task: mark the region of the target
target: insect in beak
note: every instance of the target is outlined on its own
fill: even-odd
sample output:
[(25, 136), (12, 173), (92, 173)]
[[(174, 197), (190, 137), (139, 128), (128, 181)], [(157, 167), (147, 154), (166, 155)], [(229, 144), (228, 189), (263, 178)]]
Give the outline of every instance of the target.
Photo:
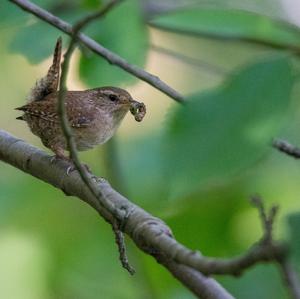
[(131, 100), (130, 105), (131, 103), (130, 111), (134, 116), (136, 121), (141, 122), (143, 119), (146, 113), (146, 108), (144, 104), (134, 100)]

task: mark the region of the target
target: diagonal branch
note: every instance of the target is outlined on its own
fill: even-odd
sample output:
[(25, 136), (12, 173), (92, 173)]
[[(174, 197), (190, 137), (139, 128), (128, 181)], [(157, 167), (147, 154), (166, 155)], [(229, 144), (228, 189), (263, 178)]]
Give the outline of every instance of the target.
[[(113, 190), (107, 182), (95, 178), (92, 182), (76, 157), (76, 149), (70, 153), (80, 173), (65, 177), (64, 168), (50, 164), (49, 157), (37, 149), (5, 133), (0, 131), (0, 159), (17, 167), (61, 189), (67, 194), (74, 195), (85, 201), (97, 210), (103, 218), (113, 224), (116, 220), (122, 223), (122, 230), (129, 235), (140, 249), (156, 258), (158, 262), (165, 266), (171, 273), (199, 297), (218, 299), (233, 298), (227, 292), (212, 279), (206, 278), (201, 274), (223, 274), (238, 275), (250, 267), (261, 262), (277, 262), (280, 266), (287, 285), (295, 299), (299, 297), (299, 289), (296, 284), (295, 276), (286, 262), (286, 247), (272, 240), (272, 226), (277, 209), (272, 209), (268, 216), (259, 200), (253, 200), (260, 212), (265, 231), (263, 238), (243, 255), (230, 259), (221, 259), (204, 257), (198, 252), (190, 250), (175, 240), (168, 226), (161, 221), (130, 202), (120, 194)], [(77, 39), (110, 62), (117, 65), (160, 90), (180, 102), (184, 99), (181, 96), (158, 78), (128, 63), (120, 57), (109, 51), (85, 35), (76, 31), (101, 14), (88, 17), (75, 28), (26, 0), (9, 0), (68, 34), (73, 36), (67, 52), (64, 75), (62, 75), (60, 98), (61, 106), (64, 107), (63, 100), (65, 89), (65, 79), (68, 62)], [(65, 119), (65, 132), (72, 148), (72, 134), (68, 130), (67, 122)], [(116, 242), (121, 242), (122, 234)], [(61, 112), (62, 117), (66, 117), (65, 113)], [(119, 227), (115, 230), (119, 233)]]
[[(147, 72), (135, 65), (128, 63), (125, 59), (110, 51), (83, 33), (78, 33), (78, 40), (87, 47), (94, 52), (101, 56), (105, 59), (110, 63), (118, 66), (127, 72), (148, 83), (152, 86), (157, 89), (179, 102), (184, 102), (184, 97), (157, 77)], [(49, 12), (43, 9), (38, 6), (27, 0), (8, 0), (11, 2), (19, 6), (24, 10), (33, 14), (42, 20), (57, 28), (65, 33), (69, 35), (73, 35), (73, 28), (70, 24), (55, 16)]]
[[(159, 219), (154, 217), (131, 202), (112, 188), (109, 183), (101, 179), (94, 178), (97, 188), (102, 196), (110, 200), (118, 212), (118, 216), (123, 218), (121, 219), (123, 224), (122, 230), (131, 237), (139, 248), (148, 253), (156, 257), (161, 258), (164, 256), (177, 262), (195, 269), (205, 274), (225, 274), (238, 275), (248, 268), (259, 262), (269, 262), (274, 261), (274, 256), (283, 256), (286, 252), (285, 246), (278, 244), (266, 244), (262, 242), (255, 245), (244, 254), (235, 258), (229, 259), (211, 258), (205, 257), (198, 252), (190, 250), (175, 240), (170, 229), (164, 222)], [(56, 164), (50, 164), (51, 157), (40, 150), (10, 135), (6, 132), (0, 130), (0, 159), (62, 190), (67, 194), (76, 196), (86, 202), (98, 211), (104, 219), (109, 221), (111, 216), (95, 198), (91, 192), (82, 181), (78, 173), (74, 172), (67, 176), (65, 171), (67, 163), (61, 160)]]
[[(99, 212), (104, 219), (111, 221), (111, 215), (100, 203), (104, 197), (110, 200), (118, 212), (118, 217), (122, 217), (122, 229), (135, 243), (140, 249), (156, 258), (158, 262), (165, 266), (186, 286), (193, 291), (196, 286), (191, 281), (187, 282), (185, 276), (181, 276), (183, 269), (188, 269), (189, 273), (193, 274), (193, 279), (197, 281), (196, 277), (200, 278), (195, 273), (199, 271), (204, 275), (217, 274), (239, 275), (244, 271), (258, 263), (266, 262), (273, 263), (279, 263), (286, 261), (287, 250), (285, 245), (273, 241), (267, 242), (266, 234), (270, 236), (273, 223), (266, 226), (264, 235), (260, 241), (243, 254), (235, 258), (225, 259), (205, 257), (198, 252), (190, 250), (175, 239), (170, 229), (163, 221), (154, 217), (112, 189), (108, 182), (101, 179), (94, 178), (95, 184), (101, 197), (96, 198), (82, 181), (78, 173), (72, 173), (68, 176), (65, 172), (66, 162), (60, 161), (56, 164), (50, 164), (51, 157), (40, 150), (0, 130), (0, 160), (10, 164), (62, 190), (67, 194), (75, 196), (86, 202)], [(285, 265), (283, 276), (290, 288), (297, 290), (297, 283), (295, 286), (295, 275), (291, 272), (286, 272), (287, 263)], [(262, 216), (263, 224), (274, 220), (275, 210), (272, 209), (270, 213), (260, 210)], [(178, 268), (178, 273), (173, 267), (177, 264), (188, 268)], [(298, 293), (294, 290), (294, 299), (299, 299)], [(219, 298), (213, 296), (208, 298)], [(201, 294), (197, 294), (201, 299)]]
[[(264, 228), (264, 234), (261, 240), (245, 253), (237, 257), (228, 259), (212, 258), (203, 256), (198, 252), (190, 250), (175, 239), (169, 227), (161, 220), (154, 217), (111, 188), (108, 182), (101, 179), (94, 178), (96, 188), (101, 196), (96, 198), (82, 181), (78, 173), (74, 172), (67, 176), (65, 170), (67, 165), (65, 161), (60, 161), (55, 164), (51, 163), (51, 156), (19, 139), (12, 136), (6, 132), (0, 130), (0, 160), (10, 164), (60, 189), (69, 195), (75, 196), (86, 202), (95, 209), (105, 219), (110, 222), (111, 216), (100, 202), (105, 198), (110, 200), (118, 214), (123, 225), (121, 229), (133, 240), (138, 247), (146, 253), (151, 255), (160, 263), (169, 269), (171, 273), (200, 298), (203, 294), (197, 292), (199, 283), (207, 286), (209, 291), (212, 287), (214, 295), (206, 297), (212, 299), (230, 298), (227, 292), (217, 284), (214, 280), (210, 280), (210, 286), (206, 285), (204, 278), (198, 271), (205, 275), (216, 274), (240, 275), (245, 270), (258, 263), (266, 262), (279, 264), (282, 275), (294, 299), (300, 299), (299, 285), (295, 274), (287, 262), (287, 253), (286, 246), (272, 240), (272, 230), (276, 209), (272, 209), (267, 214), (259, 198), (254, 198), (254, 203), (259, 210)], [(191, 280), (186, 279), (186, 275), (193, 275)]]
[(105, 198), (109, 199), (122, 218), (123, 230), (135, 243), (140, 249), (156, 258), (158, 262), (165, 266), (179, 281), (193, 292), (198, 298), (215, 299), (230, 299), (234, 298), (213, 279), (209, 279), (200, 274), (195, 267), (184, 266), (185, 263), (174, 259), (177, 245), (186, 251), (186, 255), (191, 255), (193, 252), (177, 242), (173, 237), (170, 229), (164, 222), (148, 213), (111, 188), (108, 182), (101, 179), (93, 178), (96, 186), (101, 196), (97, 198), (92, 194), (90, 190), (82, 180), (78, 172), (73, 172), (67, 176), (65, 169), (69, 165), (66, 161), (60, 160), (55, 163), (51, 163), (51, 156), (39, 149), (15, 137), (4, 131), (0, 130), (0, 160), (1, 160), (55, 187), (60, 189), (66, 194), (77, 197), (92, 206), (106, 221), (111, 222), (111, 216), (100, 202)]

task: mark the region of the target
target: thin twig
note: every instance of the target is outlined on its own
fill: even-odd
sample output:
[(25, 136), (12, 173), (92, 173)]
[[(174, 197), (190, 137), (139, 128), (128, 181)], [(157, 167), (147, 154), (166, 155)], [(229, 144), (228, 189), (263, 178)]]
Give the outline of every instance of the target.
[(278, 150), (296, 159), (299, 159), (300, 157), (300, 148), (293, 145), (284, 140), (275, 139), (272, 143), (272, 146)]
[(131, 275), (135, 274), (135, 269), (130, 265), (127, 257), (126, 248), (125, 244), (124, 235), (120, 229), (117, 223), (118, 222), (114, 222), (113, 221), (112, 226), (115, 236), (115, 240), (119, 250), (119, 254), (120, 254), (119, 258), (124, 269), (126, 269)]
[[(237, 41), (248, 42), (254, 44), (260, 45), (276, 49), (283, 49), (288, 50), (295, 54), (299, 57), (300, 50), (300, 46), (296, 43), (292, 44), (292, 43), (279, 42), (269, 39), (269, 40), (256, 37), (246, 36), (237, 36), (219, 32), (209, 32), (193, 30), (182, 28), (166, 25), (168, 24), (160, 24), (149, 20), (148, 23), (151, 27), (155, 28), (161, 31), (187, 35), (196, 37), (201, 38), (212, 38), (217, 40), (226, 41)], [(298, 30), (297, 26), (291, 24), (285, 23), (281, 21), (281, 23), (287, 25), (293, 30)], [(279, 20), (273, 20), (279, 23)], [(256, 15), (253, 12), (252, 15)]]
[[(66, 112), (65, 101), (65, 95), (67, 91), (66, 85), (67, 75), (69, 67), (70, 58), (75, 48), (76, 43), (76, 39), (77, 33), (82, 27), (75, 25), (75, 31), (73, 31), (73, 36), (71, 40), (67, 50), (64, 56), (64, 60), (62, 64), (60, 82), (59, 86), (58, 101), (58, 114), (61, 120), (61, 125), (63, 133), (66, 138), (68, 148), (70, 152), (70, 156), (72, 160), (82, 179), (96, 197), (102, 196), (102, 194), (99, 194), (94, 185), (92, 181), (90, 176), (85, 168), (80, 162), (77, 152), (76, 145), (72, 132), (71, 128), (69, 124)], [(114, 207), (109, 200), (103, 198), (102, 204), (104, 208), (108, 210), (112, 214), (117, 212)], [(88, 23), (83, 23), (84, 25)]]
[(106, 15), (106, 13), (110, 11), (116, 4), (120, 4), (123, 0), (111, 0), (111, 1), (107, 3), (104, 7), (97, 11), (91, 13), (80, 20), (73, 26), (73, 31), (75, 31), (77, 35), (80, 30), (84, 27), (86, 27), (92, 22)]
[(252, 196), (251, 201), (258, 211), (260, 216), (263, 228), (264, 234), (263, 239), (262, 237), (262, 242), (271, 245), (273, 241), (273, 234), (272, 236), (273, 230), (273, 226), (279, 207), (274, 205), (275, 206), (272, 206), (269, 212), (267, 214), (264, 204), (262, 200), (259, 196)]
[(61, 76), (60, 81), (58, 97), (58, 113), (60, 117), (62, 130), (66, 139), (68, 148), (70, 152), (70, 156), (83, 181), (94, 195), (97, 198), (101, 197), (102, 201), (98, 200), (102, 205), (111, 215), (110, 223), (112, 224), (116, 239), (116, 243), (118, 246), (121, 264), (130, 274), (134, 274), (134, 269), (129, 265), (126, 253), (123, 233), (117, 228), (119, 227), (118, 222), (122, 216), (118, 215), (116, 220), (115, 215), (119, 213), (109, 199), (99, 193), (95, 185), (84, 166), (80, 162), (77, 152), (76, 145), (68, 119), (65, 104), (65, 93), (67, 92), (66, 83), (70, 59), (75, 47), (77, 35), (81, 29), (95, 19), (103, 16), (116, 5), (120, 1), (113, 0), (97, 12), (90, 15), (78, 22), (74, 27), (73, 34), (64, 58), (64, 62), (62, 64)]
[(294, 270), (291, 264), (285, 259), (278, 263), (280, 271), (281, 271), (282, 278), (286, 286), (289, 291), (291, 298), (298, 299), (300, 299), (300, 283), (299, 278), (297, 274)]
[[(282, 252), (282, 254), (274, 256), (274, 259), (277, 263), (284, 283), (289, 291), (291, 298), (300, 299), (300, 283), (297, 274), (294, 270), (292, 266), (289, 262), (286, 252)], [(272, 234), (273, 226), (277, 212), (278, 212), (278, 206), (274, 206), (270, 209), (268, 214), (267, 212), (263, 203), (263, 202), (259, 196), (252, 197), (252, 203), (256, 206), (259, 212), (261, 220), (263, 225), (264, 232), (264, 236), (261, 241), (266, 244), (269, 243), (270, 245), (274, 243)]]
[[(118, 66), (123, 69), (127, 72), (146, 82), (152, 86), (157, 89), (179, 102), (184, 102), (184, 97), (160, 79), (160, 78), (147, 72), (135, 65), (129, 63), (124, 59), (116, 54), (110, 51), (98, 43), (94, 40), (82, 33), (79, 33), (77, 37), (79, 41), (91, 50), (101, 56), (105, 59), (110, 63)], [(13, 3), (14, 3), (20, 7), (24, 10), (33, 14), (42, 20), (48, 23), (69, 35), (73, 35), (73, 28), (70, 24), (55, 16), (49, 12), (43, 9), (38, 6), (27, 0), (8, 0)]]

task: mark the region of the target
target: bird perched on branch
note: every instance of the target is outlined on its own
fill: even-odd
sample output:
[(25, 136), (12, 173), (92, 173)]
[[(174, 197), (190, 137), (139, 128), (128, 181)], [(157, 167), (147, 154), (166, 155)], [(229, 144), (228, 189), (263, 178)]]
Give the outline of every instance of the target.
[[(146, 113), (145, 105), (132, 99), (131, 95), (126, 90), (115, 87), (102, 87), (83, 91), (67, 91), (64, 97), (67, 116), (74, 138), (76, 144), (77, 150), (82, 151), (90, 149), (97, 145), (103, 144), (111, 138), (129, 110), (134, 115), (136, 121), (141, 121)], [(53, 57), (53, 62), (46, 76), (38, 80), (27, 98), (28, 104), (15, 109), (25, 112), (18, 119), (26, 121), (31, 131), (40, 138), (43, 144), (54, 152), (56, 157), (69, 160), (64, 151), (68, 150), (66, 139), (61, 128), (60, 116), (58, 114), (58, 99), (59, 91), (57, 91), (60, 77), (60, 65), (62, 49), (62, 41), (60, 37), (56, 44)]]

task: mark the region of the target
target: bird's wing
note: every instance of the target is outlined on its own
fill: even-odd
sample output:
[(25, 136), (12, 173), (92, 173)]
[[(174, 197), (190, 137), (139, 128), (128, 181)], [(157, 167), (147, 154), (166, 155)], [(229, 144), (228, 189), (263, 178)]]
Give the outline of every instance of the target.
[[(66, 107), (69, 123), (71, 127), (78, 128), (89, 127), (95, 118), (95, 112), (93, 108), (88, 105), (83, 105), (79, 96), (78, 100), (73, 94), (67, 94), (65, 99), (66, 103)], [(26, 114), (36, 117), (38, 117), (49, 122), (58, 123), (59, 121), (59, 116), (57, 112), (57, 93), (48, 96), (42, 101), (35, 101), (15, 109), (22, 111)]]
[(24, 112), (24, 115), (28, 115), (40, 118), (50, 122), (58, 122), (58, 116), (56, 112), (53, 108), (54, 107), (53, 105), (49, 105), (49, 103), (44, 101), (39, 101), (35, 102), (32, 102), (23, 106), (14, 109), (19, 110)]

